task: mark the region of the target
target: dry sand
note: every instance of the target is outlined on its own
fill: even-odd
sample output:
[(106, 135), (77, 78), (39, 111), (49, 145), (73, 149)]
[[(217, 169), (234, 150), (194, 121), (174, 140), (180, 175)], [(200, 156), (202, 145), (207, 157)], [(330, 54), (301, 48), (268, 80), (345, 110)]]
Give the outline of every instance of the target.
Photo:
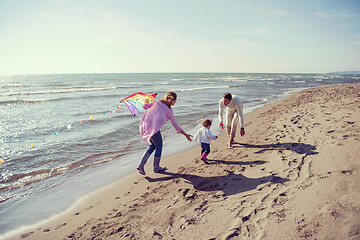
[(245, 116), (245, 137), (237, 136), (233, 149), (226, 149), (227, 136), (225, 133), (211, 143), (212, 152), (208, 157), (211, 164), (206, 165), (199, 160), (200, 147), (166, 158), (161, 163), (170, 169), (164, 174), (154, 174), (149, 165), (146, 169), (148, 174), (146, 177), (134, 173), (122, 180), (92, 194), (84, 199), (66, 213), (52, 220), (22, 231), (9, 239), (201, 239), (360, 239), (360, 84), (346, 84), (310, 89), (294, 93), (284, 99), (261, 108)]

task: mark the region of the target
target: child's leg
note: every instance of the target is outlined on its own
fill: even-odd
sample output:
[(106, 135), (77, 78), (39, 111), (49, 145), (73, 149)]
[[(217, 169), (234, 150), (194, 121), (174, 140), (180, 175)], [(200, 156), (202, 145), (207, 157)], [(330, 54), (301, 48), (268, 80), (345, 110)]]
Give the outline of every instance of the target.
[(206, 144), (205, 149), (205, 151), (208, 155), (210, 152), (210, 144)]
[(202, 145), (204, 146), (204, 151), (201, 157), (201, 160), (206, 163), (208, 163), (207, 160), (207, 158), (206, 158), (208, 154), (210, 151), (210, 144), (203, 143)]
[(201, 157), (205, 151), (205, 148), (203, 143), (200, 143), (201, 147)]

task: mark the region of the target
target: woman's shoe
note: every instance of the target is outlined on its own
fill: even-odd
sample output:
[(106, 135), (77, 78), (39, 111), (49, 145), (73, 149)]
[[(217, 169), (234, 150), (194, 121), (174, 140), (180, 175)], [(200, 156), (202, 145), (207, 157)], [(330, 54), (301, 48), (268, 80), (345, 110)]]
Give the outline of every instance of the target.
[(166, 167), (162, 167), (158, 166), (154, 168), (154, 172), (157, 173), (161, 173), (167, 170), (167, 168)]
[(146, 175), (145, 171), (143, 171), (145, 170), (139, 167), (136, 169), (138, 170), (140, 174), (145, 175)]

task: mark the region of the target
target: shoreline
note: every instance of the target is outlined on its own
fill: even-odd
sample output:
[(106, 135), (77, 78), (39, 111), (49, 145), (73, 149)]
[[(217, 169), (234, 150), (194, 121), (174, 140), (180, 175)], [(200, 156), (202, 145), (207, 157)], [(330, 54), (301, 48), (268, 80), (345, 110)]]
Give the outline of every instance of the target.
[[(345, 224), (351, 223), (347, 234), (333, 232), (334, 236), (348, 237), (351, 232), (356, 233), (356, 222), (359, 218), (359, 188), (345, 177), (358, 178), (359, 166), (352, 160), (359, 150), (355, 144), (359, 142), (358, 113), (359, 102), (343, 95), (359, 92), (360, 83), (325, 86), (294, 92), (282, 99), (268, 104), (245, 115), (245, 125), (246, 135), (241, 138), (237, 135), (234, 149), (226, 149), (227, 134), (221, 134), (219, 138), (211, 143), (210, 165), (204, 165), (198, 158), (200, 147), (195, 146), (187, 151), (165, 157), (161, 163), (170, 169), (164, 174), (153, 174), (150, 163), (145, 167), (148, 174), (145, 178), (134, 172), (115, 182), (80, 199), (66, 212), (38, 224), (17, 230), (13, 233), (6, 235), (4, 239), (86, 239), (91, 237), (112, 239), (127, 238), (176, 238), (224, 239), (240, 236), (258, 239), (285, 236), (296, 238), (328, 236), (332, 229), (325, 228), (322, 216), (329, 213), (326, 219), (332, 224), (341, 222)], [(316, 201), (311, 200), (322, 193), (330, 196), (330, 190), (325, 190), (329, 181), (349, 195), (345, 182), (351, 183), (356, 201), (351, 202), (351, 196), (345, 199), (356, 211), (352, 215), (337, 208), (336, 203), (327, 204), (325, 209), (319, 206), (324, 202), (323, 196)], [(328, 107), (329, 103), (336, 107), (333, 97), (342, 101), (340, 106), (345, 107), (351, 103), (355, 112), (351, 115), (341, 115), (341, 108), (332, 114), (333, 109)], [(352, 153), (345, 155), (346, 161), (339, 164), (334, 161), (324, 166), (315, 160), (327, 161), (336, 157), (343, 158), (334, 149)], [(348, 149), (338, 139), (351, 142), (355, 149)], [(346, 129), (349, 125), (356, 129), (355, 134)], [(313, 211), (315, 202), (320, 209)], [(339, 122), (348, 125), (336, 127)], [(334, 137), (339, 131), (343, 135)], [(305, 197), (304, 192), (312, 197)], [(204, 236), (198, 235), (206, 231)], [(279, 229), (284, 224), (285, 229)], [(317, 93), (321, 98), (317, 100)], [(322, 155), (327, 155), (323, 160)], [(337, 184), (339, 178), (341, 183)]]

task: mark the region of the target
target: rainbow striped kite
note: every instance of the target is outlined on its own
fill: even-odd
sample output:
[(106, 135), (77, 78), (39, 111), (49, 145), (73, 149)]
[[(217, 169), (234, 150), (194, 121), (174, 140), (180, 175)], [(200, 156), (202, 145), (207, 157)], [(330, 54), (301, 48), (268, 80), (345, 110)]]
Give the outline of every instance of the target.
[(133, 94), (121, 100), (120, 102), (124, 102), (127, 106), (132, 115), (134, 116), (143, 110), (142, 105), (146, 103), (148, 103), (154, 101), (154, 100), (157, 95), (157, 93), (151, 94), (146, 94), (139, 92), (134, 94)]

